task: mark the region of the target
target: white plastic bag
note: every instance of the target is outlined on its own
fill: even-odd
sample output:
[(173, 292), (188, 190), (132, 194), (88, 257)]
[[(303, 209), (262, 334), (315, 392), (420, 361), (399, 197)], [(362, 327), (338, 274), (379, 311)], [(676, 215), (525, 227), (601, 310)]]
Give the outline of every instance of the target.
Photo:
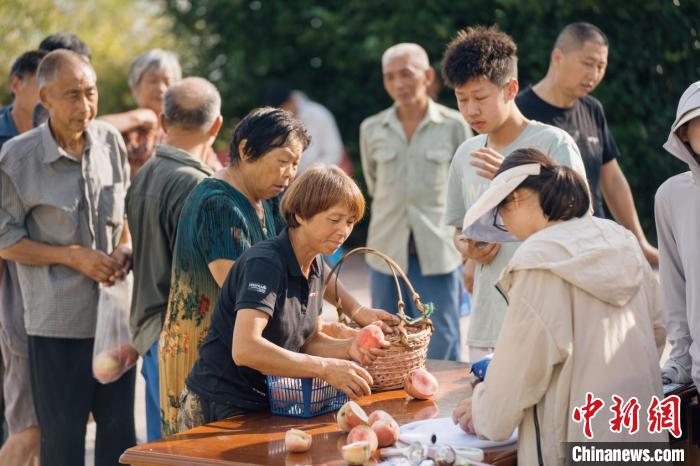
[(102, 385), (116, 381), (128, 370), (135, 365), (139, 355), (132, 345), (132, 339), (129, 329), (129, 321), (132, 286), (132, 277), (130, 273), (126, 278), (109, 287), (100, 286), (92, 364), (94, 376)]

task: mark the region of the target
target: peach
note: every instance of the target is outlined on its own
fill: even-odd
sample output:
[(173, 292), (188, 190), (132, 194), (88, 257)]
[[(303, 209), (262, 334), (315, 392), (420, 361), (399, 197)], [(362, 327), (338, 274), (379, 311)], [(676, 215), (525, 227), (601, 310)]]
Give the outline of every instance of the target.
[(372, 425), (377, 421), (381, 419), (386, 419), (393, 420), (393, 418), (390, 414), (383, 410), (376, 410), (369, 414), (367, 424), (371, 426)]
[(285, 446), (287, 451), (295, 453), (302, 453), (308, 451), (311, 447), (312, 439), (311, 435), (301, 430), (293, 428), (285, 432)]
[(121, 367), (118, 360), (113, 355), (108, 352), (101, 352), (93, 359), (93, 374), (98, 381), (105, 383), (113, 381), (119, 374)]
[(348, 432), (353, 428), (348, 425), (346, 415), (348, 408), (348, 403), (346, 403), (338, 410), (336, 417), (338, 428), (344, 432)]
[(378, 325), (370, 324), (360, 330), (356, 337), (357, 342), (360, 347), (364, 349), (374, 349), (372, 348), (381, 349), (386, 343), (382, 329)]
[(385, 447), (393, 445), (398, 439), (400, 432), (399, 424), (394, 419), (380, 419), (371, 425), (371, 429), (375, 434), (378, 440), (378, 447)]
[(354, 401), (349, 401), (342, 406), (337, 415), (338, 426), (342, 430), (346, 432), (359, 425), (368, 423), (368, 417), (365, 411)]
[(341, 450), (343, 458), (346, 462), (352, 465), (361, 465), (365, 463), (369, 460), (373, 453), (370, 447), (370, 443), (367, 441), (360, 441), (345, 445)]
[(411, 396), (417, 399), (424, 400), (429, 399), (437, 393), (438, 387), (438, 383), (435, 377), (424, 368), (417, 368), (407, 375), (404, 381), (404, 390)]
[(365, 425), (360, 425), (353, 428), (348, 435), (346, 440), (348, 444), (363, 441), (369, 441), (371, 451), (374, 452), (378, 447), (378, 438), (375, 432), (369, 426)]

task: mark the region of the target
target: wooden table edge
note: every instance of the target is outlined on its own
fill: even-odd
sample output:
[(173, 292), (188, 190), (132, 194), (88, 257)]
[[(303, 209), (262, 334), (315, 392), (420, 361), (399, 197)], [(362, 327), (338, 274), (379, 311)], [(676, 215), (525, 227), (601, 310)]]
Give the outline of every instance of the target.
[[(126, 450), (119, 459), (119, 463), (132, 466), (193, 466), (193, 458), (180, 455), (161, 453), (154, 462), (154, 458), (146, 453), (138, 451)], [(207, 466), (205, 465), (219, 466), (223, 465), (228, 466), (250, 466), (250, 462), (236, 462), (228, 460), (224, 460), (200, 458), (196, 458), (196, 462), (197, 466)]]

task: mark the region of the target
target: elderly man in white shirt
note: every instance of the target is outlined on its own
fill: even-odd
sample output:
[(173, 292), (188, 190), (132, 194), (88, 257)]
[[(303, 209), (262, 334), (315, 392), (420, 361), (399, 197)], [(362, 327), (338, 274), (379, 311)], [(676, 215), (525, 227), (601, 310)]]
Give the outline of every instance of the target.
[[(459, 306), (462, 292), (460, 254), (452, 243), (450, 229), (444, 222), (449, 166), (457, 147), (472, 134), (459, 113), (435, 102), (428, 96), (428, 89), (435, 76), (427, 54), (418, 44), (401, 43), (387, 49), (382, 58), (382, 70), (385, 89), (394, 102), (392, 106), (364, 120), (360, 128), (360, 148), (363, 171), (369, 194), (373, 197), (367, 245), (388, 255), (404, 270), (424, 302), (433, 302), (435, 311), (431, 318), (436, 327), (428, 351), (428, 358), (457, 360), (460, 356)], [(370, 285), (373, 307), (390, 310), (396, 308), (397, 292), (391, 272), (383, 261), (369, 255), (366, 260), (370, 268)], [(418, 311), (412, 303), (406, 303), (406, 313), (416, 316)], [(404, 297), (410, 296), (405, 288), (402, 292)]]

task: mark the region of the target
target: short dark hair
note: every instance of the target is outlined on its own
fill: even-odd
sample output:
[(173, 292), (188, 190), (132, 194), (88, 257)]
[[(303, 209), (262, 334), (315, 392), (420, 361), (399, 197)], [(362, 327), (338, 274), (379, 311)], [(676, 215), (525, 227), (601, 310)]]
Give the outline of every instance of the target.
[(14, 61), (10, 69), (9, 78), (15, 77), (22, 79), (35, 75), (41, 61), (47, 53), (45, 50), (32, 50), (23, 53)]
[(267, 86), (265, 93), (265, 104), (274, 107), (279, 107), (291, 98), (292, 90), (290, 86), (286, 81), (280, 80), (272, 80)]
[(474, 78), (486, 78), (498, 86), (505, 86), (509, 79), (517, 79), (517, 46), (510, 36), (502, 32), (495, 26), (490, 27), (476, 26), (459, 31), (456, 37), (450, 41), (446, 49), (442, 63), (442, 73), (445, 83), (452, 89), (463, 85)]
[[(526, 148), (516, 150), (507, 156), (495, 176), (506, 170), (522, 165), (536, 163), (542, 167), (539, 175), (529, 175), (517, 188), (526, 188), (538, 193), (540, 205), (546, 218), (553, 221), (562, 220), (568, 220), (584, 216), (590, 210), (590, 196), (587, 183), (577, 172), (568, 166), (560, 165), (537, 149)], [(504, 204), (505, 200), (499, 206)]]
[(573, 50), (581, 49), (585, 42), (591, 42), (598, 43), (608, 47), (608, 39), (601, 29), (590, 23), (584, 22), (575, 22), (567, 25), (562, 29), (555, 42), (554, 47), (559, 49), (567, 53)]
[(244, 151), (251, 161), (257, 160), (273, 149), (286, 146), (292, 141), (297, 141), (302, 144), (305, 151), (312, 139), (303, 124), (287, 111), (271, 107), (261, 107), (253, 110), (240, 121), (234, 129), (230, 146), (230, 165), (236, 165), (241, 159), (239, 148), (240, 143), (245, 140)]
[(295, 228), (299, 226), (296, 216), (304, 219), (308, 219), (339, 204), (346, 205), (355, 217), (355, 225), (359, 222), (365, 213), (365, 199), (360, 189), (353, 179), (336, 166), (312, 165), (293, 181), (283, 196), (280, 209), (289, 228)]
[(39, 45), (39, 49), (45, 50), (49, 52), (56, 50), (63, 49), (70, 50), (91, 60), (91, 52), (87, 44), (74, 34), (62, 32), (46, 36)]

